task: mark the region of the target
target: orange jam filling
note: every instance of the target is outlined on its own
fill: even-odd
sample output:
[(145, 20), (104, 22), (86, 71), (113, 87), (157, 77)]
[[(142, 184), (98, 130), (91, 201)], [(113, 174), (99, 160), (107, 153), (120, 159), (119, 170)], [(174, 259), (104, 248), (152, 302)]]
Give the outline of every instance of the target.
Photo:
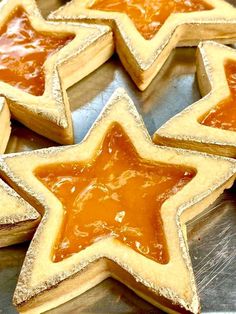
[(169, 16), (173, 13), (179, 13), (209, 10), (213, 8), (201, 0), (97, 0), (90, 8), (92, 9), (105, 11), (118, 12), (127, 14), (133, 22), (137, 29), (146, 40), (152, 39), (164, 23)]
[(26, 13), (21, 8), (17, 8), (10, 16), (6, 23), (0, 29), (0, 80), (13, 86), (23, 90), (28, 93), (37, 96), (39, 96), (43, 94), (45, 87), (45, 78), (43, 66), (48, 57), (64, 46), (74, 38), (74, 35), (65, 35), (62, 37), (51, 36), (46, 33), (40, 33), (34, 30)]
[(228, 84), (231, 94), (231, 96), (219, 103), (216, 107), (209, 111), (200, 123), (204, 125), (216, 128), (224, 129), (225, 130), (236, 131), (236, 62), (230, 61), (225, 64), (225, 72)]
[(162, 264), (168, 263), (169, 257), (160, 210), (162, 203), (185, 186), (195, 175), (194, 170), (168, 164), (152, 163), (140, 158), (130, 140), (119, 124), (113, 124), (109, 130), (101, 146), (97, 151), (93, 159), (85, 163), (75, 163), (55, 164), (37, 169), (35, 175), (49, 190), (53, 192), (63, 205), (64, 209), (64, 220), (54, 248), (53, 261), (58, 262), (84, 249), (94, 243), (108, 237), (113, 237), (140, 253)]

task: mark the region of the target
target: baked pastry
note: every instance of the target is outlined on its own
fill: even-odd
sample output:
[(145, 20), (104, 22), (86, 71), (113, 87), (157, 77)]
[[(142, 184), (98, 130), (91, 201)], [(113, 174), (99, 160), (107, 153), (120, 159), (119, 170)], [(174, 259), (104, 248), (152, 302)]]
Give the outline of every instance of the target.
[[(31, 239), (36, 228), (40, 220), (40, 217), (36, 210), (34, 209), (28, 204), (14, 191), (5, 183), (0, 179), (0, 243), (0, 247), (4, 247), (10, 245), (22, 242)], [(11, 130), (10, 123), (10, 113), (8, 107), (4, 98), (0, 98), (0, 153), (4, 153), (6, 147), (9, 139)]]
[(14, 303), (20, 313), (41, 313), (57, 306), (81, 294), (110, 276), (122, 282), (143, 298), (168, 312), (189, 313), (199, 313), (199, 304), (187, 244), (184, 238), (184, 223), (204, 210), (226, 189), (232, 185), (236, 173), (235, 160), (178, 149), (157, 146), (153, 144), (145, 127), (131, 100), (123, 89), (118, 89), (82, 143), (74, 146), (51, 148), (2, 157), (2, 173), (5, 179), (22, 195), (29, 199), (44, 215), (28, 250), (15, 292)]
[(4, 98), (0, 98), (0, 153), (4, 153), (5, 150), (10, 136), (11, 130), (10, 117), (10, 113), (8, 107)]
[(112, 26), (115, 35), (116, 47), (117, 52), (124, 66), (140, 90), (146, 89), (161, 68), (173, 49), (178, 46), (193, 46), (198, 44), (202, 40), (210, 40), (214, 39), (226, 43), (231, 43), (235, 42), (235, 25), (236, 11), (228, 2), (221, 0), (190, 0), (186, 1), (182, 0), (118, 0), (114, 1), (110, 0), (73, 0), (49, 15), (49, 20), (81, 21), (89, 23), (98, 23)]
[(236, 53), (234, 49), (225, 46), (214, 42), (204, 42), (199, 45), (197, 52), (197, 75), (201, 93), (204, 97), (175, 116), (164, 124), (154, 135), (154, 142), (159, 144), (177, 147), (182, 147), (235, 158), (236, 154), (236, 106), (235, 102), (236, 94)]
[(0, 4), (0, 45), (1, 49), (0, 70), (0, 94), (6, 97), (12, 116), (32, 130), (57, 142), (65, 144), (73, 143), (73, 132), (70, 109), (66, 93), (66, 89), (81, 79), (106, 61), (113, 54), (113, 41), (112, 34), (109, 28), (104, 26), (72, 25), (65, 23), (54, 23), (45, 21), (40, 14), (35, 2), (31, 0), (3, 0)]
[(13, 190), (5, 183), (0, 179), (0, 196), (1, 194), (0, 203), (0, 247), (4, 247), (18, 243), (20, 243), (31, 239), (40, 220), (40, 216), (36, 210), (32, 207), (25, 201)]

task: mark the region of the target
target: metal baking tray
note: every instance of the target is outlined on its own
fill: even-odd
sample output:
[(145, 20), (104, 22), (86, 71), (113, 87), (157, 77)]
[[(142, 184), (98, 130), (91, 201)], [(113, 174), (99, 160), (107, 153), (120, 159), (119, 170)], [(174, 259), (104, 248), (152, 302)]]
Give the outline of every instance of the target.
[[(200, 98), (197, 81), (195, 75), (195, 48), (180, 48), (175, 50), (160, 73), (146, 91), (142, 92), (138, 91), (115, 54), (110, 60), (96, 71), (68, 90), (69, 97), (73, 118), (76, 138), (76, 142), (80, 142), (91, 126), (107, 101), (117, 87), (124, 87), (135, 102), (138, 110), (142, 116), (151, 135), (165, 122), (174, 115)], [(236, 313), (236, 183), (231, 190), (225, 192), (207, 211), (203, 216), (188, 224), (188, 240), (193, 267), (198, 287), (203, 313)], [(164, 313), (138, 297), (123, 285), (112, 279), (107, 279), (102, 283), (79, 297), (53, 310), (46, 312), (51, 314), (82, 313)], [(17, 279), (27, 248), (28, 243), (0, 249), (0, 313), (9, 314), (17, 313), (12, 304), (12, 298)], [(13, 129), (7, 152), (16, 152), (54, 146), (54, 143), (36, 134), (19, 124), (14, 122)], [(38, 4), (44, 16), (66, 2), (55, 0), (50, 1), (40, 0)], [(228, 2), (236, 4), (236, 0), (232, 0)]]

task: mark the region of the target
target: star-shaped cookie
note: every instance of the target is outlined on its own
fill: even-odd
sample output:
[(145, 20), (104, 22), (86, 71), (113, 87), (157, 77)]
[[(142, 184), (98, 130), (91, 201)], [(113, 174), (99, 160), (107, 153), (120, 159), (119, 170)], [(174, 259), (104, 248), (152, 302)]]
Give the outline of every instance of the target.
[(165, 123), (154, 135), (154, 142), (161, 144), (192, 149), (234, 158), (236, 157), (236, 107), (235, 103), (236, 93), (236, 50), (211, 41), (202, 43), (198, 46), (197, 55), (197, 73), (200, 90), (203, 98), (181, 112)]
[(122, 282), (143, 298), (168, 312), (199, 313), (199, 303), (186, 240), (184, 239), (183, 224), (207, 208), (225, 188), (230, 188), (236, 175), (236, 162), (226, 158), (154, 145), (133, 103), (124, 90), (119, 89), (114, 94), (96, 122), (81, 144), (72, 146), (52, 148), (6, 156), (2, 157), (1, 165), (3, 177), (21, 194), (31, 201), (44, 215), (32, 241), (21, 272), (14, 296), (14, 303), (21, 313), (41, 313), (57, 306), (83, 293), (110, 276)]
[(72, 25), (45, 21), (41, 16), (34, 0), (3, 0), (0, 4), (0, 47), (1, 51), (0, 66), (0, 94), (6, 98), (13, 117), (34, 131), (57, 142), (65, 144), (73, 143), (73, 130), (69, 105), (66, 93), (66, 89), (81, 79), (106, 61), (113, 54), (113, 43), (112, 34), (109, 27), (82, 25), (84, 24)]
[(98, 23), (112, 26), (115, 35), (116, 49), (123, 64), (126, 69), (140, 90), (144, 90), (151, 82), (161, 68), (173, 49), (179, 46), (193, 46), (198, 44), (202, 40), (210, 40), (214, 39), (226, 43), (231, 43), (235, 41), (236, 11), (230, 4), (223, 0), (190, 0), (186, 1), (182, 0), (120, 0), (116, 1), (108, 0), (73, 0), (49, 15), (49, 20), (84, 21), (90, 23)]

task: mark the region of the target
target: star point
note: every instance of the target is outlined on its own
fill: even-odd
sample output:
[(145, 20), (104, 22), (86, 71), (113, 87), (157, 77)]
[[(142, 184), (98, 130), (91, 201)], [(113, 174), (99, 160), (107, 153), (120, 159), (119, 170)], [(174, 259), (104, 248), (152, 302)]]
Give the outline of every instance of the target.
[(36, 210), (32, 207), (11, 188), (2, 180), (0, 178), (0, 192), (1, 196), (0, 203), (0, 247), (4, 247), (23, 242), (31, 240), (40, 220), (40, 216)]

